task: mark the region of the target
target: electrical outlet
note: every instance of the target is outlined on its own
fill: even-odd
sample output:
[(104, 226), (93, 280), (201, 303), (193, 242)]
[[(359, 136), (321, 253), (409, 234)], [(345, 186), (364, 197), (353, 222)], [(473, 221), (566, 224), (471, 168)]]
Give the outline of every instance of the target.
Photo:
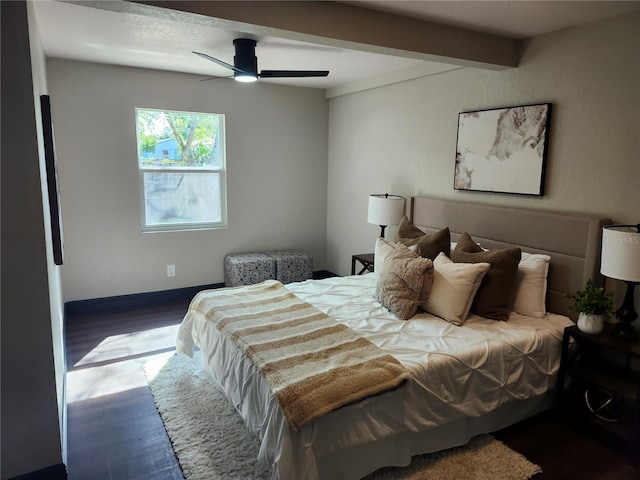
[(175, 269), (175, 265), (167, 265), (167, 277), (175, 277), (176, 274)]

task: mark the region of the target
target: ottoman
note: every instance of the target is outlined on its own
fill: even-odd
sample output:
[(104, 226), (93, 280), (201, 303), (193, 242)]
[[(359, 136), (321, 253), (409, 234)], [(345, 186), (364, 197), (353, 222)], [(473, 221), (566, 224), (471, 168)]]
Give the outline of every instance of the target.
[(227, 254), (224, 259), (224, 274), (225, 286), (238, 286), (259, 283), (265, 280), (276, 278), (276, 263), (274, 258), (267, 253), (239, 253), (239, 254)]
[(267, 251), (275, 260), (276, 276), (274, 278), (284, 284), (293, 282), (302, 281), (312, 278), (313, 274), (313, 260), (311, 256), (300, 251), (294, 250)]

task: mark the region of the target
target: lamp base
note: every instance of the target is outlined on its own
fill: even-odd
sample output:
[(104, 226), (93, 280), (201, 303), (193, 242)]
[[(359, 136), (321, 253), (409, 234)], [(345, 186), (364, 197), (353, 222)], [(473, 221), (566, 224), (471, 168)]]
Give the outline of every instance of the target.
[(622, 304), (616, 312), (617, 323), (612, 331), (612, 336), (622, 339), (629, 340), (635, 340), (637, 337), (635, 330), (631, 324), (638, 316), (634, 306), (634, 292), (637, 282), (626, 281), (627, 286), (627, 290)]
[(624, 322), (620, 321), (620, 322), (616, 324), (611, 332), (611, 336), (623, 340), (632, 341), (636, 339), (637, 335), (634, 329), (631, 324)]

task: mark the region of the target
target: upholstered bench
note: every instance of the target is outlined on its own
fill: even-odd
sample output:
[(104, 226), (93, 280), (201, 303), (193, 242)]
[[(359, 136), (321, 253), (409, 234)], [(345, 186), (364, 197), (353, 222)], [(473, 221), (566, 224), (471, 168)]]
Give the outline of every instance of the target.
[(276, 251), (266, 252), (276, 260), (276, 279), (284, 284), (293, 282), (302, 281), (312, 278), (313, 274), (313, 261), (311, 256), (300, 251), (292, 250), (282, 250)]
[(276, 275), (275, 262), (274, 258), (265, 253), (241, 253), (226, 255), (224, 259), (224, 274), (225, 286), (233, 286), (246, 285), (258, 283), (268, 279), (274, 279)]
[(313, 261), (311, 256), (296, 250), (280, 250), (275, 251), (229, 254), (224, 257), (224, 272), (225, 286), (232, 286), (247, 285), (261, 282), (268, 279), (276, 279), (283, 283), (289, 283), (297, 281), (303, 281), (313, 277)]

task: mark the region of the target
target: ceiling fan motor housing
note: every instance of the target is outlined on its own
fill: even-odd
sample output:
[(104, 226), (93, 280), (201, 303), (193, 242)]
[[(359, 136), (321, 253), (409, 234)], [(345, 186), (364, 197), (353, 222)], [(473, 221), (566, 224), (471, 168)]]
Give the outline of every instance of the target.
[(257, 58), (255, 54), (256, 41), (252, 39), (241, 38), (239, 39), (235, 39), (233, 42), (235, 48), (234, 65), (236, 68), (245, 72), (253, 74), (257, 77)]

